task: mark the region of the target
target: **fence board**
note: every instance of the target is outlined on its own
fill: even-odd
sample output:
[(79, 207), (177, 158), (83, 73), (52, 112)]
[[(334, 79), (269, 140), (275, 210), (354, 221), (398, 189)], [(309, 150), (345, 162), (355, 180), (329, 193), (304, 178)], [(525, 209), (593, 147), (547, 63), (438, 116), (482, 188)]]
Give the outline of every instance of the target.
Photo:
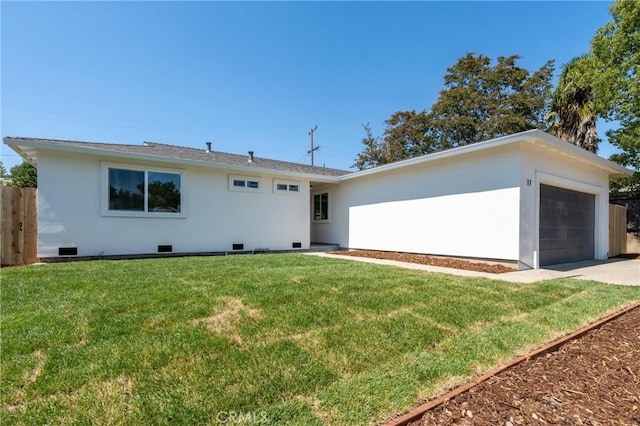
[(24, 264), (29, 264), (36, 263), (38, 260), (37, 256), (38, 238), (37, 192), (37, 189), (33, 188), (25, 188), (25, 216), (24, 239), (24, 251), (23, 260)]
[(624, 206), (609, 204), (609, 256), (613, 257), (626, 252), (627, 237), (626, 233), (627, 229), (627, 208)]
[(24, 197), (23, 191), (19, 188), (13, 189), (12, 212), (12, 226), (14, 227), (14, 231), (12, 234), (12, 265), (23, 265), (24, 235)]
[(12, 196), (13, 188), (1, 187), (1, 203), (2, 205), (0, 210), (2, 215), (0, 233), (1, 231), (1, 265), (10, 265), (12, 262), (12, 250), (11, 243), (13, 238), (12, 217)]
[(2, 205), (0, 209), (2, 217), (0, 221), (0, 237), (1, 253), (0, 264), (5, 265), (20, 265), (37, 262), (37, 190), (33, 188), (22, 188), (2, 187), (0, 191), (0, 200)]

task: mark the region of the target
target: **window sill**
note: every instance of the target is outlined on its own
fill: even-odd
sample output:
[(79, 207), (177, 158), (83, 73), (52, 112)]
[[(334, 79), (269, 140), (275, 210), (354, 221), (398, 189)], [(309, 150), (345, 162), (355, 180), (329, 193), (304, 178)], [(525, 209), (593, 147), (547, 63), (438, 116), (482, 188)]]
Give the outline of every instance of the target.
[(312, 218), (312, 223), (317, 224), (327, 224), (331, 223), (331, 221), (330, 219), (314, 220)]
[(110, 211), (102, 211), (100, 216), (107, 217), (116, 217), (139, 218), (151, 218), (174, 219), (186, 219), (186, 213), (153, 212), (142, 212), (114, 211), (108, 210)]

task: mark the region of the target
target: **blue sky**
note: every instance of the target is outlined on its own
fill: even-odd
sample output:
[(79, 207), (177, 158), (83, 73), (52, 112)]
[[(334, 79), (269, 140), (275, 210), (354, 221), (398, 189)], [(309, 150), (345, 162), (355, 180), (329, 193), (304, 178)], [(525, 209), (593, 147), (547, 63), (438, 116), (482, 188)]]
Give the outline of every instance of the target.
[[(241, 153), (252, 150), (259, 156), (309, 164), (309, 128), (318, 125), (314, 140), (320, 148), (316, 155), (316, 165), (348, 169), (361, 149), (362, 123), (370, 123), (377, 135), (383, 131), (383, 121), (397, 110), (428, 109), (442, 91), (444, 70), (469, 51), (492, 57), (521, 54), (520, 65), (533, 72), (549, 59), (556, 59), (556, 74), (561, 64), (586, 51), (596, 30), (610, 19), (606, 2), (161, 2), (1, 2), (1, 135), (138, 144), (149, 141), (205, 148), (205, 141), (212, 141), (214, 150)], [(22, 160), (3, 144), (1, 159), (7, 168)], [(605, 142), (600, 146), (600, 155), (607, 157), (615, 150)], [(599, 129), (602, 137), (607, 126), (603, 122)]]

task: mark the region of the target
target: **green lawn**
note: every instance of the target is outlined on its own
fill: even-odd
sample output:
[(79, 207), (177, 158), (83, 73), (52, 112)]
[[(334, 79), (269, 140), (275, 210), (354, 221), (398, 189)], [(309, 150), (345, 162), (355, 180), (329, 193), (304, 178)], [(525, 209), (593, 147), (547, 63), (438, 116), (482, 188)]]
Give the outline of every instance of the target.
[(365, 424), (379, 421), (485, 369), (640, 298), (640, 289), (573, 280), (555, 280), (529, 286), (419, 272), (361, 263), (299, 255), (262, 255), (118, 261), (95, 261), (2, 269), (1, 424), (210, 424), (239, 422), (269, 424)]

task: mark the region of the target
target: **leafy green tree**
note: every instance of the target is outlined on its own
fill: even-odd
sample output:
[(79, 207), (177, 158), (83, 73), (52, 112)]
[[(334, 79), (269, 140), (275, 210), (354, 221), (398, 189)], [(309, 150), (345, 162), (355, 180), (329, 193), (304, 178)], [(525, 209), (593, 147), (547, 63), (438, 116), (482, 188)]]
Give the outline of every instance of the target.
[[(611, 160), (640, 171), (640, 1), (617, 0), (609, 9), (613, 19), (598, 30), (591, 43), (591, 48), (588, 56), (593, 69), (592, 80), (596, 110), (608, 120), (618, 121), (618, 127), (605, 133), (611, 143), (623, 152), (611, 156)], [(636, 172), (633, 178), (614, 182), (611, 189), (624, 189), (640, 192), (640, 173)]]
[(0, 177), (3, 178), (9, 177), (9, 175), (6, 168), (4, 166), (2, 162), (0, 160)]
[(496, 66), (491, 66), (491, 59), (485, 56), (469, 53), (448, 69), (444, 79), (445, 87), (436, 103), (432, 107), (429, 115), (431, 139), (435, 142), (436, 150), (440, 150), (482, 141), (535, 128), (543, 128), (546, 109), (550, 95), (553, 70), (553, 61), (549, 61), (533, 74), (517, 65), (518, 56), (498, 57)]
[(366, 134), (362, 141), (364, 148), (363, 152), (359, 153), (353, 166), (361, 170), (373, 167), (379, 164), (383, 164), (389, 161), (383, 160), (384, 153), (384, 149), (380, 138), (374, 136), (371, 127), (369, 123), (365, 124), (362, 124)]
[(584, 56), (574, 57), (571, 61), (563, 65), (557, 86), (552, 95), (551, 111), (547, 117), (550, 126), (549, 130), (561, 139), (583, 148), (596, 154), (599, 141), (596, 124), (597, 117), (592, 96), (592, 88), (588, 76), (590, 72), (588, 57)]
[(364, 148), (356, 160), (355, 166), (361, 169), (486, 140), (535, 128), (544, 128), (545, 117), (550, 97), (553, 61), (549, 61), (533, 73), (517, 65), (518, 56), (498, 57), (496, 65), (492, 66), (490, 57), (469, 53), (448, 69), (444, 77), (445, 88), (429, 111), (398, 111), (385, 121), (384, 138), (376, 141), (369, 132), (363, 140)]
[(24, 187), (37, 188), (37, 169), (27, 162), (23, 161), (22, 163), (11, 168), (11, 181), (10, 186), (17, 187)]

